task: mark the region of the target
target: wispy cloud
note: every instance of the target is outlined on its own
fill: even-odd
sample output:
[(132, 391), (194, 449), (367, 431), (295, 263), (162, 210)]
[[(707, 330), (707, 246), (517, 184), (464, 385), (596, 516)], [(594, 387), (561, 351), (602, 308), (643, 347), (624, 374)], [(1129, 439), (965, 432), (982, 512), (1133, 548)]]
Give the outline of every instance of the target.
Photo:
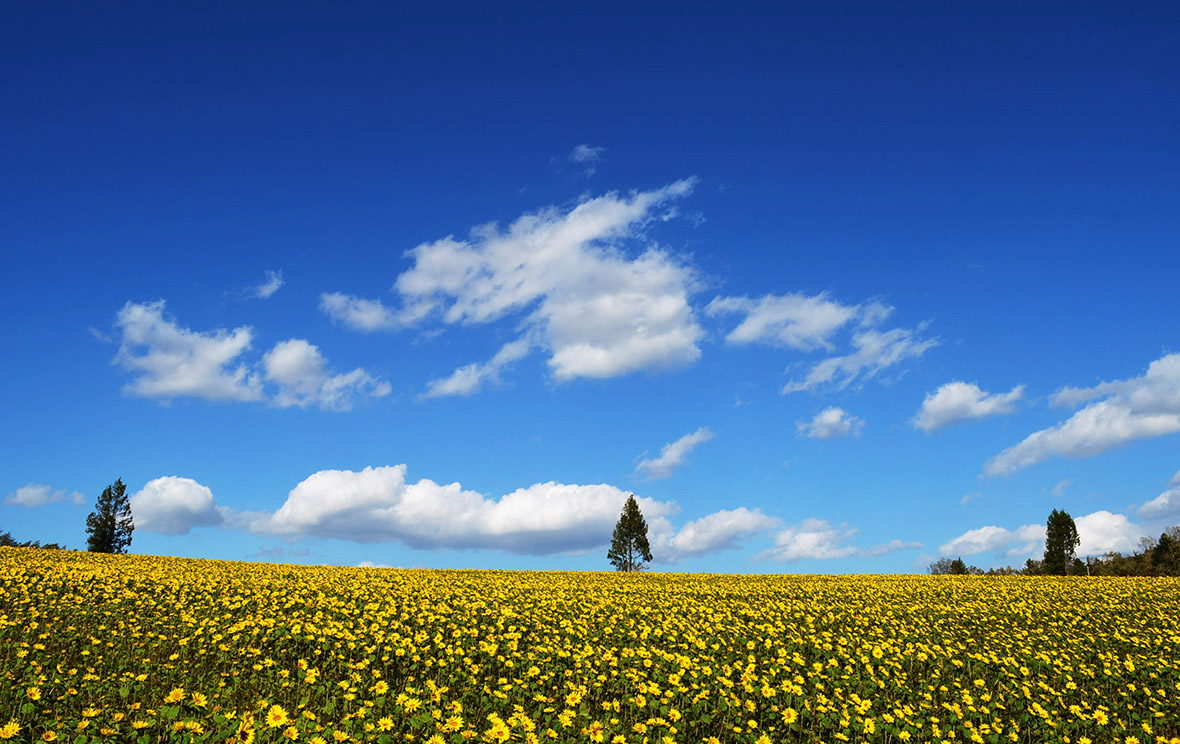
[[(603, 159), (606, 148), (601, 146), (591, 146), (587, 144), (577, 144), (564, 159), (565, 163), (575, 166), (582, 177), (590, 177), (596, 172), (597, 166)], [(556, 166), (555, 160), (550, 163)]]
[(826, 293), (811, 296), (796, 293), (781, 295), (768, 295), (755, 299), (747, 297), (715, 297), (706, 308), (706, 313), (711, 316), (727, 314), (740, 314), (746, 317), (726, 335), (726, 342), (739, 345), (759, 343), (810, 351), (818, 348), (833, 349), (832, 335), (856, 317), (861, 311), (861, 307), (844, 305), (830, 299)]
[(685, 435), (678, 439), (662, 446), (659, 457), (639, 460), (635, 470), (647, 480), (653, 480), (665, 478), (671, 475), (672, 471), (686, 462), (687, 455), (700, 444), (713, 438), (715, 434), (705, 426), (696, 431)]
[(813, 417), (810, 421), (797, 421), (797, 435), (815, 439), (830, 439), (848, 436), (859, 436), (865, 422), (841, 408), (833, 406), (824, 409)]
[(843, 390), (851, 385), (873, 379), (885, 370), (908, 360), (918, 358), (939, 343), (934, 339), (925, 339), (921, 337), (926, 325), (921, 323), (916, 329), (898, 328), (883, 331), (875, 328), (862, 328), (851, 335), (852, 353), (830, 357), (814, 365), (803, 378), (789, 382), (781, 389), (784, 394), (803, 391), (816, 391), (828, 388), (836, 390)]
[(451, 396), (469, 396), (481, 390), (485, 384), (499, 382), (499, 373), (516, 361), (528, 355), (532, 347), (531, 341), (525, 337), (505, 344), (487, 363), (474, 363), (458, 368), (448, 377), (430, 381), (427, 385), (427, 390), (422, 397), (427, 398)]
[(898, 539), (868, 548), (859, 548), (848, 543), (857, 533), (858, 529), (844, 525), (835, 526), (822, 519), (810, 518), (776, 533), (774, 540), (774, 547), (762, 553), (760, 557), (789, 562), (808, 559), (829, 559), (853, 557), (877, 557), (894, 551), (920, 548), (922, 543), (903, 541)]
[(279, 271), (268, 270), (264, 281), (252, 288), (251, 292), (256, 298), (263, 299), (267, 299), (274, 295), (284, 284), (281, 270)]
[(48, 485), (30, 483), (11, 492), (3, 499), (6, 505), (22, 506), (27, 508), (31, 508), (64, 501), (68, 501), (76, 505), (83, 505), (87, 502), (84, 495), (76, 491), (71, 492), (55, 489)]
[(1151, 363), (1145, 373), (1138, 377), (1102, 383), (1091, 388), (1065, 387), (1053, 396), (1052, 403), (1059, 405), (1075, 405), (1094, 400), (1065, 421), (1055, 426), (1032, 433), (1019, 443), (999, 453), (984, 466), (984, 473), (990, 476), (1007, 475), (1041, 462), (1053, 456), (1078, 458), (1089, 457), (1138, 439), (1155, 437), (1180, 432), (1180, 354), (1168, 354)]
[(926, 396), (919, 411), (911, 423), (916, 428), (928, 433), (940, 428), (972, 420), (1012, 413), (1015, 409), (1015, 403), (1023, 397), (1024, 386), (1020, 385), (1005, 393), (988, 393), (980, 389), (977, 384), (957, 381), (945, 384)]
[(398, 329), (404, 325), (404, 321), (392, 310), (378, 300), (361, 298), (337, 292), (320, 294), (320, 310), (335, 322), (355, 331), (367, 332)]

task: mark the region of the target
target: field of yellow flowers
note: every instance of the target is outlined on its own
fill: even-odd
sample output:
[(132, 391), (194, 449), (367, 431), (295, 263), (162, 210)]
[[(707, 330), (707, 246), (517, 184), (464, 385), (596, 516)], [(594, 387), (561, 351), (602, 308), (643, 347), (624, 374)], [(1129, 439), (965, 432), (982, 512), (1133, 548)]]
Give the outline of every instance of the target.
[(429, 742), (846, 742), (1180, 742), (1180, 581), (1173, 579), (1086, 579), (884, 576), (824, 577), (398, 570), (287, 566), (1, 548), (0, 564), (0, 740), (73, 742)]

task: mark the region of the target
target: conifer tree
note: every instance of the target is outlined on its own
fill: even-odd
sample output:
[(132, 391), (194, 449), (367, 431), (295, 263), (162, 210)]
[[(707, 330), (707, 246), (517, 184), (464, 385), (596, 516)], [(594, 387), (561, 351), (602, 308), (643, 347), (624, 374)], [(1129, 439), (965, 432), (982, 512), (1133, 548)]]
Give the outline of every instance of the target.
[(1075, 558), (1075, 549), (1081, 542), (1073, 519), (1067, 512), (1054, 509), (1047, 520), (1045, 550), (1042, 563), (1044, 573), (1050, 575), (1067, 575)]
[(88, 517), (86, 523), (86, 530), (88, 534), (88, 548), (89, 552), (108, 553), (125, 553), (131, 543), (134, 526), (128, 497), (125, 494), (125, 486), (119, 477), (116, 482), (105, 489), (97, 501), (95, 509)]
[(648, 527), (633, 494), (628, 497), (613, 533), (612, 541), (607, 557), (616, 570), (624, 572), (634, 572), (642, 570), (644, 563), (652, 560), (647, 533)]

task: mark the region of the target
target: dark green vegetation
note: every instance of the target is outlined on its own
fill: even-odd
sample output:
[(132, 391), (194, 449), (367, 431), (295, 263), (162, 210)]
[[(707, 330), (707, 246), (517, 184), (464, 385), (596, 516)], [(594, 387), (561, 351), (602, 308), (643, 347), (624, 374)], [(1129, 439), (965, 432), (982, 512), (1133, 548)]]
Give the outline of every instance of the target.
[(115, 483), (107, 487), (99, 497), (95, 509), (87, 518), (86, 525), (89, 552), (106, 553), (125, 553), (131, 544), (134, 525), (128, 498), (125, 494), (126, 487), (119, 477)]
[(647, 535), (648, 526), (632, 493), (628, 498), (613, 532), (611, 545), (606, 556), (616, 570), (624, 572), (642, 571), (643, 563), (653, 560)]

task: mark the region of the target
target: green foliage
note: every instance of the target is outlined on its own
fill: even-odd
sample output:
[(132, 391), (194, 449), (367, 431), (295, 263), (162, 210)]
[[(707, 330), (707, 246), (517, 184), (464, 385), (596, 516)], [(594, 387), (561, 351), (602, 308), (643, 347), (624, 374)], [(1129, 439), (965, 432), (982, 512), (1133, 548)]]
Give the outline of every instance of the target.
[(1065, 575), (1069, 573), (1076, 556), (1075, 551), (1080, 541), (1074, 521), (1067, 512), (1054, 509), (1047, 519), (1045, 550), (1042, 561), (1043, 573), (1050, 575)]
[(1126, 556), (1117, 552), (1111, 552), (1090, 563), (1091, 575), (1120, 576), (1180, 576), (1180, 525), (1170, 528), (1159, 536), (1158, 540), (1144, 538), (1140, 552)]
[(54, 543), (49, 543), (43, 544), (39, 541), (27, 541), (21, 542), (12, 537), (10, 533), (6, 531), (0, 531), (0, 547), (13, 547), (30, 548), (53, 549), (58, 550), (65, 549), (64, 546)]
[(98, 499), (94, 511), (87, 517), (86, 530), (88, 534), (88, 551), (100, 553), (125, 553), (131, 544), (134, 527), (128, 496), (124, 495), (126, 488), (120, 477), (116, 482), (105, 489)]
[(632, 493), (628, 498), (613, 532), (611, 545), (607, 555), (609, 561), (618, 571), (633, 572), (642, 570), (644, 562), (652, 561), (649, 542), (647, 536), (648, 526)]

